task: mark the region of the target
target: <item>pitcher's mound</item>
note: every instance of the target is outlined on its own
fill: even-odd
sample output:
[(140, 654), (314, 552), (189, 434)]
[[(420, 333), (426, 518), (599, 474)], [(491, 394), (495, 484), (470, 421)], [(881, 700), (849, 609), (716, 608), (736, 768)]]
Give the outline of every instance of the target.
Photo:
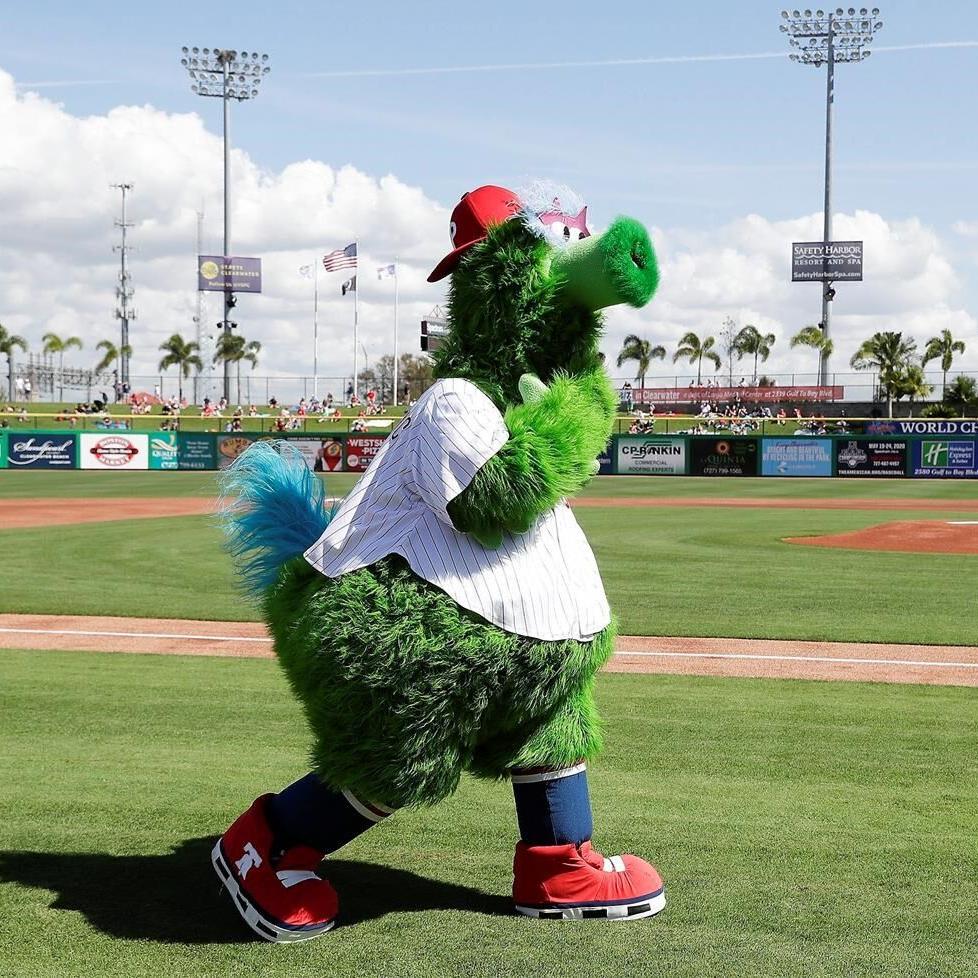
[(978, 554), (978, 520), (963, 521), (896, 521), (849, 532), (820, 536), (785, 538), (785, 542), (809, 546), (877, 551), (889, 551), (913, 553), (939, 553)]

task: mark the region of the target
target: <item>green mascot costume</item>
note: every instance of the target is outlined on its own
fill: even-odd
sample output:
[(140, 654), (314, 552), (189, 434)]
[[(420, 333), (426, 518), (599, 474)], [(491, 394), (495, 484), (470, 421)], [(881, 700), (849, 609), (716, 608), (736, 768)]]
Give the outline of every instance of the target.
[(232, 825), (212, 850), (213, 865), (241, 915), (256, 933), (271, 941), (306, 940), (332, 928), (339, 912), (338, 894), (315, 870), (323, 858), (403, 806), (431, 806), (455, 791), (463, 772), (512, 782), (521, 837), (513, 864), (515, 910), (539, 918), (640, 919), (660, 912), (666, 898), (656, 869), (634, 855), (604, 857), (591, 847), (592, 824), (585, 766), (602, 744), (593, 698), (594, 676), (613, 652), (614, 626), (593, 555), (565, 500), (589, 481), (612, 430), (616, 401), (598, 352), (602, 308), (621, 303), (641, 307), (659, 283), (655, 255), (644, 227), (620, 217), (602, 235), (589, 235), (585, 210), (568, 190), (537, 185), (521, 195), (489, 185), (466, 194), (451, 215), (452, 250), (429, 276), (432, 282), (451, 273), (448, 334), (434, 355), (435, 384), (412, 405), (348, 497), (335, 509), (326, 508), (323, 485), (285, 444), (258, 443), (240, 457), (227, 478), (226, 528), (244, 580), (260, 600), (281, 663), (312, 730), (314, 771), (276, 794), (263, 795)]

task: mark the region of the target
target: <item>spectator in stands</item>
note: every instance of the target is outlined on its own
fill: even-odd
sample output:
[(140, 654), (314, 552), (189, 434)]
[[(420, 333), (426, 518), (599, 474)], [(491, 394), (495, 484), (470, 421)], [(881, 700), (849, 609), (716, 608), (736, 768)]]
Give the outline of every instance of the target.
[(634, 396), (632, 386), (627, 380), (622, 386), (620, 392), (621, 403), (624, 410), (629, 413), (633, 411), (634, 407)]

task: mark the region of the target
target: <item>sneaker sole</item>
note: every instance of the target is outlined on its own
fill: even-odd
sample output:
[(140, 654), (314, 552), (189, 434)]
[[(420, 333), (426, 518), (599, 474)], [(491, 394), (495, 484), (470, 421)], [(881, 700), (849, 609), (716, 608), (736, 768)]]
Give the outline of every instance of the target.
[(233, 905), (246, 924), (260, 937), (268, 942), (279, 943), (290, 943), (308, 941), (320, 936), (335, 927), (335, 919), (319, 927), (296, 929), (284, 927), (278, 922), (270, 920), (253, 904), (240, 889), (223, 856), (219, 839), (212, 850), (212, 865), (223, 887), (228, 891)]
[(655, 916), (665, 908), (666, 899), (664, 891), (655, 896), (633, 904), (605, 906), (561, 907), (539, 908), (519, 905), (515, 905), (515, 909), (518, 914), (539, 919), (568, 920), (576, 920), (599, 919), (613, 921), (631, 921)]

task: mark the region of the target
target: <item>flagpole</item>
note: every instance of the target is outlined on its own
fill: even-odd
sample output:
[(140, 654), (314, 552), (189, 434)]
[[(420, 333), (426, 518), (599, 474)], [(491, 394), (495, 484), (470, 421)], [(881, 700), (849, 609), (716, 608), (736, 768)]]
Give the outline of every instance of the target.
[(394, 351), (393, 374), (393, 405), (398, 406), (398, 273), (399, 269), (397, 256), (395, 256), (394, 267)]
[(357, 259), (354, 269), (354, 296), (355, 294), (354, 335), (353, 384), (354, 397), (358, 397), (358, 329), (359, 307), (359, 282), (355, 279), (359, 269), (359, 253), (358, 242), (354, 242)]
[(314, 262), (314, 343), (313, 358), (314, 380), (314, 397), (318, 399), (318, 268), (320, 257), (317, 253)]

